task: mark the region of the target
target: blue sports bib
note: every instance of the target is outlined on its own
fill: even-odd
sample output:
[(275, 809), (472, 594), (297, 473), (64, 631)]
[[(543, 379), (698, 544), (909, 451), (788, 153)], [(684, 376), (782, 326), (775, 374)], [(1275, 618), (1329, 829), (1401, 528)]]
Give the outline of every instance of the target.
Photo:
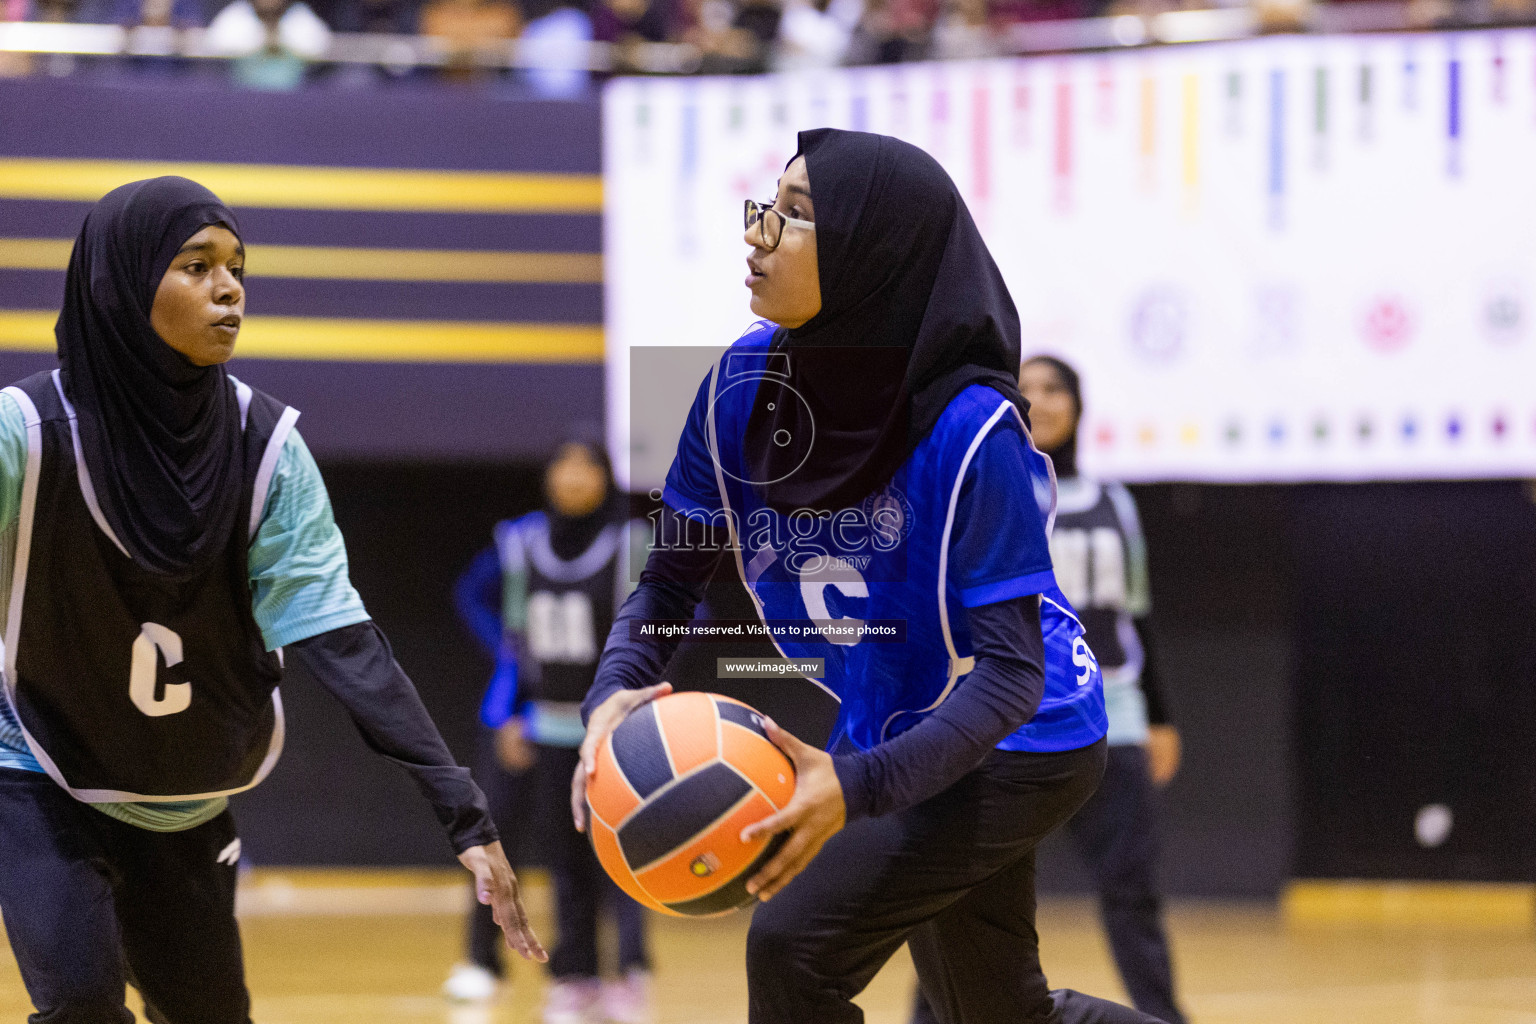
[(1106, 735), (1102, 680), (1076, 614), (1055, 584), (1046, 536), (1056, 500), (1050, 461), (1035, 449), (1013, 403), (990, 388), (975, 384), (957, 396), (885, 488), (853, 507), (830, 514), (806, 510), (786, 516), (760, 502), (741, 445), (760, 380), (772, 376), (790, 354), (769, 352), (774, 326), (760, 322), (730, 348), (701, 386), (667, 479), (664, 500), (689, 517), (730, 527), (738, 570), (778, 648), (788, 658), (823, 658), (826, 671), (818, 682), (841, 702), (830, 748), (844, 738), (865, 750), (912, 727), (947, 698), (975, 666), (965, 609), (1038, 593), (1045, 644), (1045, 693), (1035, 717), (998, 745), (1004, 750), (1041, 751), (1077, 750)]

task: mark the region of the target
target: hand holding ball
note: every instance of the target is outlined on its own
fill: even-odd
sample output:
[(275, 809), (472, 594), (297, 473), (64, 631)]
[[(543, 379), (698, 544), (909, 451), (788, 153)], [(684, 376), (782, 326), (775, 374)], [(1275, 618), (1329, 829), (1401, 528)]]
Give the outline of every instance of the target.
[(796, 781), (794, 764), (769, 740), (763, 717), (747, 705), (720, 695), (692, 692), (662, 696), (637, 707), (597, 746), (594, 771), (586, 785), (587, 831), (601, 864), (618, 885), (641, 904), (674, 916), (709, 916), (727, 913), (754, 901), (745, 885), (784, 843), (787, 833), (741, 840), (742, 830), (784, 808), (794, 796)]

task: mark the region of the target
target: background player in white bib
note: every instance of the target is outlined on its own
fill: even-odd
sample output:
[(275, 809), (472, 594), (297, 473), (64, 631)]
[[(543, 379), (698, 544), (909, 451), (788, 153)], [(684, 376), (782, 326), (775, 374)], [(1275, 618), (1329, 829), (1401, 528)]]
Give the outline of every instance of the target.
[(0, 393), (0, 593), (5, 601), (5, 699), (0, 704), (0, 909), (39, 1023), (131, 1024), (124, 981), (137, 986), (155, 1024), (247, 1024), (250, 1005), (233, 905), (239, 845), (226, 797), (258, 783), (276, 763), (283, 737), (280, 648), (299, 660), (345, 705), (368, 745), (412, 774), (515, 949), (542, 959), (480, 791), (453, 759), (348, 579), (346, 552), (315, 463), (292, 425), (299, 414), (225, 373), (243, 317), (245, 252), (235, 217), (211, 192), (184, 178), (164, 177), (122, 185), (91, 209), (72, 252), (57, 330), (60, 364)]
[[(454, 595), (461, 615), (497, 663), (482, 701), (479, 718), (486, 728), (475, 772), (486, 792), (494, 819), (511, 847), (549, 869), (554, 884), (559, 938), (548, 963), (553, 980), (543, 1012), (545, 1024), (581, 1024), (600, 1009), (608, 1024), (642, 1024), (650, 1019), (649, 974), (645, 911), (604, 873), (589, 842), (571, 826), (566, 795), (584, 733), (579, 706), (592, 682), (602, 642), (645, 559), (648, 523), (626, 522), (606, 452), (596, 442), (574, 438), (559, 446), (544, 473), (545, 508), (495, 526), (495, 543), (478, 556), (460, 580)], [(475, 1002), (491, 999), (504, 973), (498, 931), (488, 907), (476, 906), (470, 910), (468, 962), (455, 967), (443, 987), (450, 999)], [(617, 924), (617, 979), (600, 982), (598, 927), (603, 907), (610, 909)]]
[(1010, 296), (952, 180), (928, 154), (890, 137), (823, 129), (804, 133), (772, 207), (747, 204), (748, 284), (761, 322), (731, 347), (700, 388), (666, 481), (661, 538), (612, 632), (587, 701), (588, 729), (572, 807), (581, 822), (583, 787), (596, 745), (630, 710), (670, 688), (656, 681), (674, 645), (631, 632), (634, 621), (690, 617), (709, 575), (727, 548), (763, 619), (793, 627), (779, 643), (787, 654), (824, 658), (823, 685), (842, 701), (829, 755), (770, 725), (769, 734), (795, 761), (798, 784), (789, 806), (744, 831), (744, 839), (785, 831), (747, 886), (759, 899), (747, 944), (751, 1024), (855, 1024), (864, 1017), (852, 1000), (904, 941), (910, 945), (923, 990), (945, 1024), (1146, 1023), (1146, 1015), (1079, 994), (1047, 989), (1034, 928), (1034, 847), (1088, 798), (1103, 771), (1105, 723), (1098, 670), (1069, 602), (1055, 588), (1046, 536), (1055, 493), (1048, 461), (1032, 448), (1017, 385), (1019, 323)]

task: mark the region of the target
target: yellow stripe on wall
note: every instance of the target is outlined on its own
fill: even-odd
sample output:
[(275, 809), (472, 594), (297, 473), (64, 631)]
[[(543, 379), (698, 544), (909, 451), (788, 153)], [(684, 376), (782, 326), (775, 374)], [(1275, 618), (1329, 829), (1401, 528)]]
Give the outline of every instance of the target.
[[(602, 283), (602, 255), (595, 253), (562, 253), (259, 245), (248, 248), (247, 269), (255, 277), (433, 282), (506, 283)], [(0, 269), (27, 270), (62, 270), (67, 267), (72, 240), (0, 238)]]
[[(249, 319), (241, 332), (236, 355), (245, 357), (302, 360), (477, 363), (599, 363), (604, 357), (603, 329), (595, 325), (539, 324), (449, 321), (407, 321), (256, 316)], [(45, 311), (0, 311), (0, 350), (50, 352), (55, 350), (53, 327), (58, 314)]]
[(201, 182), (231, 206), (312, 209), (492, 213), (600, 213), (603, 198), (600, 175), (477, 172), (255, 164), (0, 158), (0, 199), (94, 201), (123, 183), (173, 173)]
[(1530, 929), (1536, 922), (1536, 885), (1484, 883), (1436, 883), (1403, 881), (1309, 880), (1290, 882), (1282, 898), (1282, 916), (1290, 924), (1400, 925)]

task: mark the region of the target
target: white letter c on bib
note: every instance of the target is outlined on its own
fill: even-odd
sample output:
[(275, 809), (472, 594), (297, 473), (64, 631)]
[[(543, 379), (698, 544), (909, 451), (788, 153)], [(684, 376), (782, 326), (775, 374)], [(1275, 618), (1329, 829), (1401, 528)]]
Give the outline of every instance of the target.
[(182, 640), (176, 632), (156, 623), (142, 623), (140, 634), (133, 643), (130, 682), (130, 697), (135, 706), (147, 716), (160, 717), (185, 711), (190, 705), (192, 697), (191, 683), (165, 684), (163, 698), (157, 700), (155, 694), (156, 689), (158, 656), (163, 656), (167, 669), (183, 661)]
[(843, 558), (824, 558), (816, 570), (801, 574), (800, 592), (809, 618), (816, 627), (829, 631), (825, 637), (829, 642), (852, 647), (860, 642), (864, 620), (851, 617), (833, 617), (827, 605), (825, 591), (827, 587), (834, 587), (846, 597), (865, 598), (869, 597), (869, 589), (862, 576), (856, 568)]

